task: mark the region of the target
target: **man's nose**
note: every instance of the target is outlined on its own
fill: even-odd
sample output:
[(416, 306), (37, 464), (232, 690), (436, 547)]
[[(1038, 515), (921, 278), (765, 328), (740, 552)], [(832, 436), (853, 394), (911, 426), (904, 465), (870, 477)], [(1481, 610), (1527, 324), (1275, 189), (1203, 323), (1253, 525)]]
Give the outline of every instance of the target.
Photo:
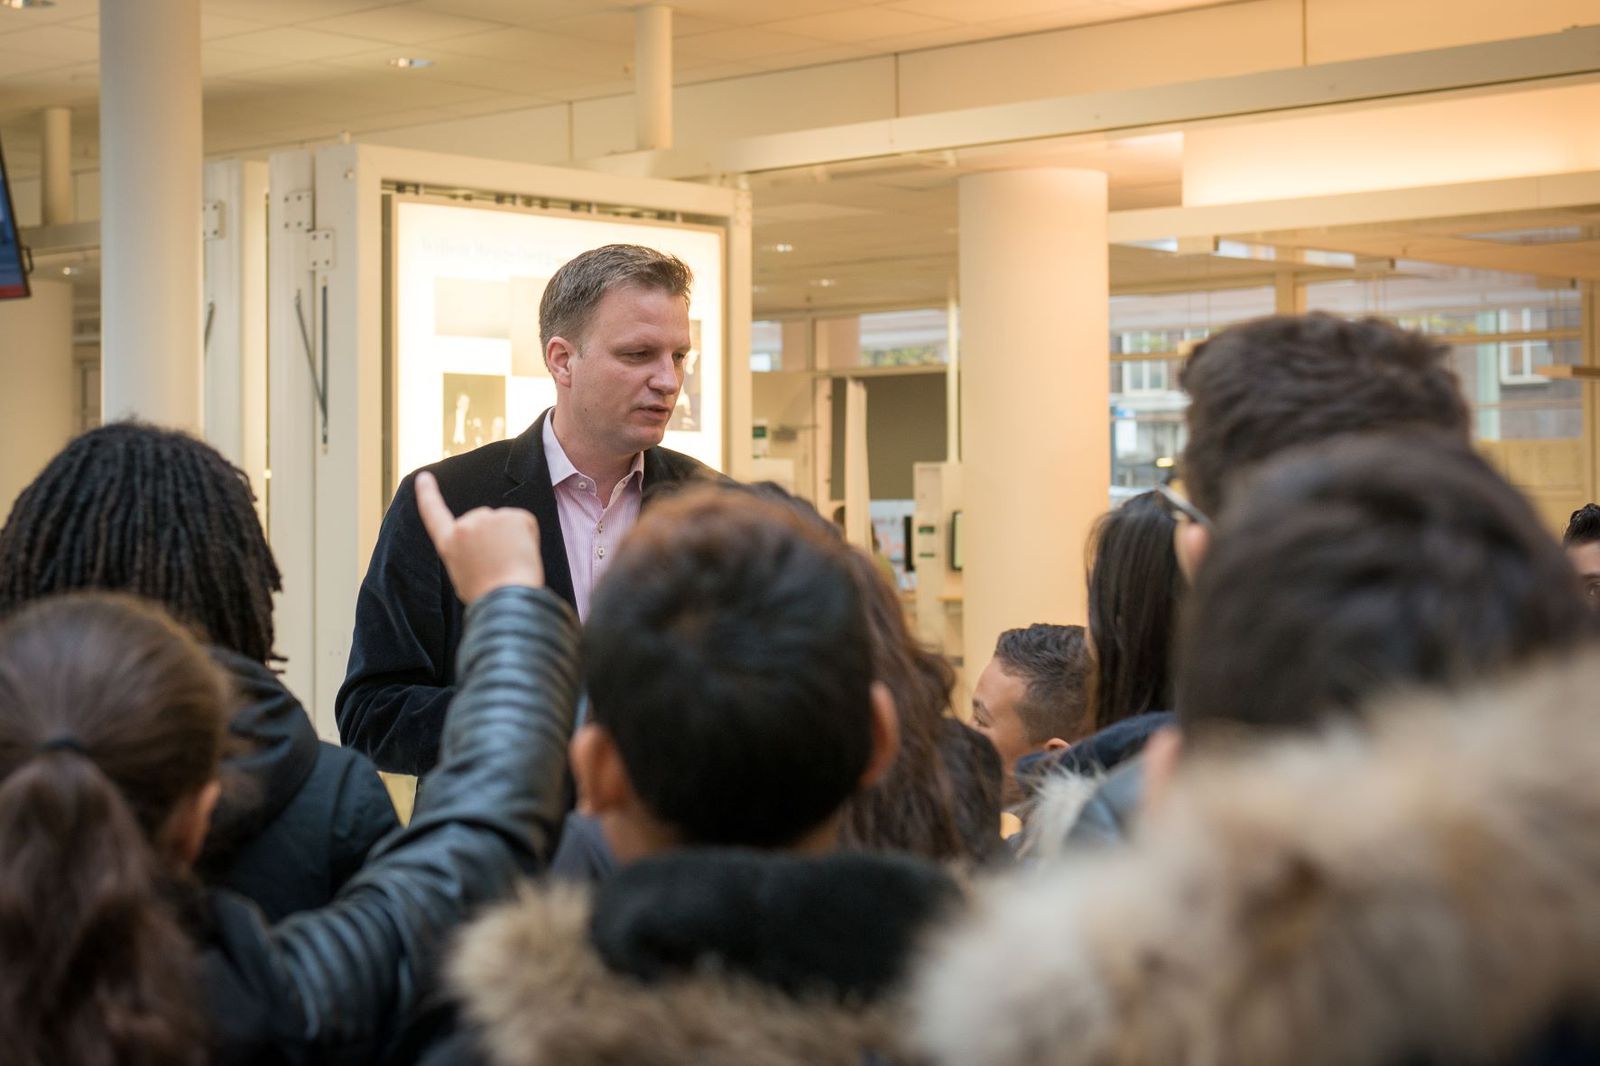
[(663, 393), (675, 393), (681, 386), (681, 378), (678, 365), (672, 353), (668, 353), (653, 363), (649, 386), (652, 390)]

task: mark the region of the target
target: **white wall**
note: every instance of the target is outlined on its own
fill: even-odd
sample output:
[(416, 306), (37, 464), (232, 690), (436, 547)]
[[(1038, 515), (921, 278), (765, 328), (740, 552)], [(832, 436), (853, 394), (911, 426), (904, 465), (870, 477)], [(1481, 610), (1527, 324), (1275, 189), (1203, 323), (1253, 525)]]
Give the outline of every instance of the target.
[(72, 346), (72, 284), (68, 281), (33, 278), (31, 298), (0, 302), (0, 403), (0, 515), (8, 514), (16, 497), (75, 433), (77, 408), (76, 377)]

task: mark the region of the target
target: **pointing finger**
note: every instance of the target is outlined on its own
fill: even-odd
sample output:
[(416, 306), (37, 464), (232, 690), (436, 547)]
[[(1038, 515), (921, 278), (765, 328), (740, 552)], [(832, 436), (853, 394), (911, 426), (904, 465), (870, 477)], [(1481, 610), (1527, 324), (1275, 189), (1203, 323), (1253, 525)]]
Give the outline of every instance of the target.
[(418, 512), (436, 550), (441, 550), (446, 542), (450, 539), (455, 527), (455, 518), (443, 499), (433, 475), (425, 470), (416, 475), (415, 484)]

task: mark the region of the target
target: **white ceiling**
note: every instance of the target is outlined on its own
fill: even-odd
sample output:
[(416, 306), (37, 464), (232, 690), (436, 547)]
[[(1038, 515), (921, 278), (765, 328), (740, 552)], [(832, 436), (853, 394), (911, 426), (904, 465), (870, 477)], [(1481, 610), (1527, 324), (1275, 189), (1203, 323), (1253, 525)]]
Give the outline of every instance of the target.
[[(1180, 201), (1183, 136), (1179, 133), (1109, 139), (1100, 137), (875, 160), (862, 163), (761, 174), (751, 178), (755, 208), (755, 305), (758, 313), (941, 303), (957, 270), (958, 180), (963, 173), (1008, 166), (1075, 166), (1105, 171), (1110, 178), (1112, 210), (1172, 205)], [(1134, 283), (1113, 257), (1113, 283)]]
[[(595, 0), (202, 0), (206, 152), (213, 154), (437, 121), (629, 92), (634, 3)], [(675, 75), (682, 84), (1213, 5), (1219, 0), (675, 0)], [(59, 0), (50, 8), (18, 10), (0, 6), (0, 128), (13, 169), (26, 176), (37, 168), (37, 110), (50, 105), (72, 106), (83, 155), (92, 157), (95, 141), (99, 0)], [(431, 68), (401, 72), (388, 63), (399, 54), (432, 58)]]
[[(634, 4), (582, 0), (202, 0), (206, 151), (214, 155), (284, 144), (629, 92)], [(884, 160), (754, 176), (757, 313), (938, 304), (957, 268), (957, 179), (972, 170), (1017, 164), (1087, 166), (1109, 173), (1113, 210), (1177, 204), (1181, 198), (1181, 134), (1098, 138)], [(1218, 0), (675, 0), (675, 78), (690, 83), (1212, 5)], [(75, 149), (82, 165), (93, 165), (96, 149), (98, 0), (58, 0), (53, 8), (21, 10), (0, 7), (0, 133), (14, 177), (32, 174), (38, 166), (38, 110), (64, 104), (75, 110)], [(1599, 243), (1556, 249), (1468, 240), (1455, 222), (1320, 233), (1255, 235), (1258, 240), (1513, 270), (1553, 267), (1573, 276), (1600, 277)], [(1114, 288), (1206, 287), (1269, 282), (1277, 266), (1210, 256), (1179, 256), (1119, 246), (1110, 255)], [(401, 72), (388, 63), (399, 54), (432, 58), (431, 68)], [(95, 264), (91, 258), (68, 265), (92, 288)]]

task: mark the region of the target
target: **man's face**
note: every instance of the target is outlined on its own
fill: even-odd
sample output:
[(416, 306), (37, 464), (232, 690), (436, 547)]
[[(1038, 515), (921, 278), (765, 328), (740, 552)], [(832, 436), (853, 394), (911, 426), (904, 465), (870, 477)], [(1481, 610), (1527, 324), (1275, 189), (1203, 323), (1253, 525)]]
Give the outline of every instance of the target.
[(1567, 557), (1582, 578), (1585, 591), (1591, 609), (1600, 610), (1600, 542), (1569, 545), (1566, 549)]
[(1020, 757), (1036, 750), (1029, 742), (1017, 711), (1018, 704), (1026, 695), (1025, 681), (1005, 671), (998, 659), (991, 659), (980, 675), (973, 689), (973, 727), (990, 739), (999, 753), (1004, 769), (1003, 801), (1009, 806), (1020, 800), (1020, 788), (1014, 780), (1015, 763)]
[(570, 405), (571, 425), (595, 449), (611, 456), (631, 455), (660, 443), (673, 412), (684, 375), (684, 360), (692, 342), (686, 300), (661, 290), (623, 284), (607, 291), (596, 308), (574, 354), (568, 341), (553, 337), (548, 354), (562, 404)]

